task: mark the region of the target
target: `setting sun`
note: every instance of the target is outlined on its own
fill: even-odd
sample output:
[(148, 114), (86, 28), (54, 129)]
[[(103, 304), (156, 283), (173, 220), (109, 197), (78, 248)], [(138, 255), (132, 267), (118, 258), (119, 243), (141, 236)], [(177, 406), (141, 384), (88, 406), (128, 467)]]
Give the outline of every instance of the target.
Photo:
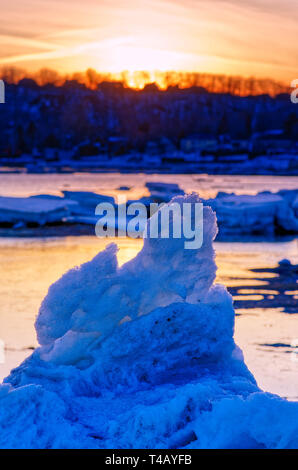
[[(0, 48), (0, 67), (15, 65), (31, 71), (46, 67), (52, 68), (64, 73), (82, 70), (90, 67), (102, 72), (115, 72), (139, 70), (176, 70), (264, 77), (290, 82), (295, 76), (298, 65), (296, 41), (298, 11), (292, 0), (287, 0), (281, 5), (278, 1), (270, 2), (260, 0), (257, 5), (251, 0), (241, 3), (231, 0), (226, 2), (201, 0), (196, 1), (162, 0), (129, 0), (99, 1), (87, 0), (83, 4), (77, 0), (45, 0), (38, 5), (33, 1), (16, 0), (13, 7), (5, 6), (5, 24), (2, 28)], [(276, 37), (277, 27), (280, 33)]]

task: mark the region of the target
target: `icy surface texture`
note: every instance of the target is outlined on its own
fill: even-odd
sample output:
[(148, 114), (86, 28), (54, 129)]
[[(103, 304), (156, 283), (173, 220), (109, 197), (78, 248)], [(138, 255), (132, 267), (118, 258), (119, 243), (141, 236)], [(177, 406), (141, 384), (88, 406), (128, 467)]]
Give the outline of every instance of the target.
[(298, 229), (297, 204), (296, 199), (298, 195), (298, 191), (294, 190), (289, 191), (285, 190), (278, 193), (265, 192), (254, 195), (239, 195), (223, 193), (219, 193), (216, 198), (205, 201), (216, 212), (221, 234), (225, 235), (242, 234), (273, 234), (276, 232), (292, 232), (297, 233)]
[[(41, 306), (36, 325), (40, 346), (23, 364), (13, 371), (0, 388), (0, 447), (49, 448), (288, 448), (298, 447), (298, 405), (261, 391), (244, 363), (242, 354), (233, 341), (234, 315), (231, 297), (223, 286), (214, 284), (216, 268), (212, 243), (217, 231), (215, 215), (209, 207), (204, 207), (204, 242), (199, 250), (184, 250), (184, 239), (145, 239), (142, 251), (132, 260), (121, 267), (117, 266), (116, 245), (111, 245), (91, 261), (70, 271), (51, 287)], [(175, 197), (175, 202), (197, 202), (197, 195)]]
[(2, 222), (14, 224), (15, 223), (35, 223), (38, 225), (44, 225), (48, 223), (59, 222), (63, 220), (77, 204), (72, 201), (67, 201), (60, 198), (48, 196), (42, 196), (38, 197), (30, 197), (26, 198), (12, 197), (0, 197), (0, 223)]

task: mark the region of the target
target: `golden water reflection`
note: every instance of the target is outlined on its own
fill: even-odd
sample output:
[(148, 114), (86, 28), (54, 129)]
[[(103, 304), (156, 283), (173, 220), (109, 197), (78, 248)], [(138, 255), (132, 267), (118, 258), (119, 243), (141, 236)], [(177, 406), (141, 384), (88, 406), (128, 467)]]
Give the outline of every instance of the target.
[[(282, 258), (288, 258), (297, 264), (297, 241), (278, 243), (215, 243), (218, 270), (217, 281), (225, 284), (230, 290), (234, 289), (236, 314), (235, 339), (244, 352), (246, 362), (256, 377), (260, 386), (267, 390), (292, 399), (298, 399), (298, 362), (291, 361), (290, 354), (286, 354), (282, 348), (266, 347), (261, 345), (280, 344), (289, 344), (298, 337), (298, 324), (296, 315), (286, 314), (276, 301), (279, 297), (282, 289), (282, 300), (289, 296), (289, 306), (292, 301), (291, 293), (297, 292), (297, 288), (282, 286), (282, 279), (275, 273), (250, 271), (254, 269), (274, 268)], [(37, 345), (34, 328), (34, 321), (40, 305), (50, 285), (69, 269), (91, 259), (108, 244), (115, 240), (119, 248), (118, 259), (120, 265), (135, 256), (142, 246), (142, 240), (119, 238), (114, 240), (100, 239), (93, 237), (68, 237), (57, 239), (0, 239), (0, 338), (4, 340), (6, 347), (6, 363), (0, 365), (0, 379), (8, 374), (11, 368), (17, 366)], [(278, 283), (278, 288), (269, 285), (273, 280)], [(265, 300), (267, 307), (263, 308)]]

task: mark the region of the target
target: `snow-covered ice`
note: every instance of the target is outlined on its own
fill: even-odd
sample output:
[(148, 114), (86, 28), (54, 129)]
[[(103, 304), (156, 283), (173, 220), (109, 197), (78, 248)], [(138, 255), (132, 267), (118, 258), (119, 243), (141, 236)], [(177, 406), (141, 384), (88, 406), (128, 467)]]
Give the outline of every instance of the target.
[(178, 195), (185, 195), (184, 191), (180, 188), (178, 184), (174, 183), (156, 182), (146, 182), (146, 186), (150, 193), (150, 198), (155, 202), (162, 203), (162, 202), (166, 203), (170, 201), (174, 197)]
[(65, 199), (77, 202), (77, 206), (74, 206), (73, 214), (85, 214), (94, 215), (96, 206), (101, 203), (109, 203), (114, 205), (114, 198), (110, 196), (103, 195), (92, 192), (84, 191), (63, 191), (64, 197)]
[(20, 223), (34, 223), (38, 225), (44, 225), (48, 223), (60, 222), (65, 217), (70, 214), (70, 209), (74, 210), (74, 206), (78, 204), (72, 201), (67, 201), (61, 198), (44, 195), (46, 196), (24, 198), (16, 197), (0, 197), (0, 222), (15, 224)]
[[(259, 235), (264, 236), (291, 233), (298, 233), (298, 189), (285, 189), (277, 192), (264, 191), (257, 194), (239, 194), (220, 192), (211, 199), (205, 198), (204, 203), (216, 211), (219, 229), (219, 234), (228, 237), (243, 235)], [(43, 194), (26, 198), (6, 197), (0, 197), (0, 224), (8, 224), (18, 228), (31, 223), (41, 225), (46, 225), (51, 223), (68, 224), (82, 224), (93, 226), (99, 221), (99, 216), (94, 213), (98, 203), (110, 203), (116, 210), (116, 221), (111, 221), (111, 226), (124, 228), (124, 222), (118, 220), (117, 212), (118, 208), (117, 202), (121, 205), (124, 201), (120, 203), (113, 197), (89, 191), (62, 190), (62, 196), (56, 196), (48, 194)], [(127, 200), (127, 205), (134, 203), (143, 203), (149, 215), (150, 203), (167, 203), (173, 197), (186, 194), (177, 183), (170, 182), (146, 181), (145, 185), (150, 194), (146, 196), (139, 193), (139, 197)]]
[[(233, 339), (234, 315), (232, 300), (225, 287), (214, 283), (216, 271), (214, 258), (213, 241), (217, 231), (215, 215), (210, 208), (204, 206), (204, 242), (199, 250), (184, 250), (184, 239), (145, 239), (142, 251), (132, 260), (120, 267), (117, 263), (117, 247), (112, 244), (88, 263), (71, 270), (52, 286), (42, 304), (36, 322), (36, 329), (40, 347), (11, 374), (0, 388), (0, 447), (49, 448), (298, 448), (298, 404), (261, 391), (244, 363), (241, 351), (235, 344)], [(197, 195), (175, 197), (175, 203), (198, 202)]]
[(227, 235), (260, 233), (264, 234), (280, 232), (298, 232), (298, 216), (296, 207), (297, 203), (295, 199), (298, 195), (298, 191), (290, 190), (292, 191), (280, 191), (279, 193), (263, 192), (253, 195), (239, 195), (224, 193), (218, 193), (216, 198), (207, 200), (206, 203), (215, 210), (221, 234)]

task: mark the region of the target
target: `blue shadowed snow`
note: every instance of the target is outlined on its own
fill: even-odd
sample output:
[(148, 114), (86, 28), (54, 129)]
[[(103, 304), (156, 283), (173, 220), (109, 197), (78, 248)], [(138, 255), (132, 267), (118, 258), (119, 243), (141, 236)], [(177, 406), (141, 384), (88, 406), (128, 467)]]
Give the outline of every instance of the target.
[[(142, 251), (132, 260), (119, 268), (116, 255), (117, 247), (111, 244), (90, 262), (71, 270), (52, 286), (42, 304), (36, 323), (37, 335), (41, 346), (19, 367), (13, 371), (0, 388), (0, 447), (44, 448), (298, 448), (298, 404), (261, 391), (244, 363), (242, 353), (233, 341), (234, 313), (231, 297), (223, 286), (214, 284), (216, 268), (212, 243), (217, 231), (215, 215), (209, 207), (204, 207), (204, 244), (199, 250), (184, 250), (184, 239), (145, 239)], [(177, 196), (174, 200), (179, 203), (199, 201), (197, 196)]]

